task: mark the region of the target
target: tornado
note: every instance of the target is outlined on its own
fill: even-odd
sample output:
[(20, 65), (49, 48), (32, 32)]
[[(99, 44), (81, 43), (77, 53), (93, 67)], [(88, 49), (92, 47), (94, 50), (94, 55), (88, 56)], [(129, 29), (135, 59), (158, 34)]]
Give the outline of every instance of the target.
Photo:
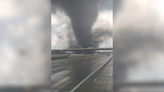
[[(91, 31), (92, 31), (92, 27), (96, 20), (98, 16), (99, 10), (100, 12), (100, 7), (106, 8), (107, 9), (111, 9), (111, 6), (107, 4), (110, 3), (111, 0), (51, 0), (52, 2), (52, 13), (55, 13), (55, 10), (60, 9), (66, 13), (66, 15), (68, 15), (71, 21), (72, 28), (77, 42), (79, 46), (81, 46), (83, 48), (94, 47), (98, 47), (98, 42), (93, 39), (94, 37)], [(104, 4), (101, 4), (102, 3)]]

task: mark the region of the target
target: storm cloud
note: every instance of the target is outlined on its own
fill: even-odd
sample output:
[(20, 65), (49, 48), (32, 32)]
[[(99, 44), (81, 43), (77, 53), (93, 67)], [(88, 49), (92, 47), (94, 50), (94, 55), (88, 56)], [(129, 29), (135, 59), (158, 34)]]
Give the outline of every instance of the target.
[[(72, 44), (73, 42), (74, 41), (70, 40), (74, 38), (69, 38), (69, 48), (74, 47), (81, 47), (85, 48), (90, 47), (98, 47), (100, 42), (102, 42), (104, 39), (99, 40), (105, 35), (103, 34), (106, 33), (105, 36), (109, 36), (111, 37), (112, 32), (108, 30), (113, 30), (110, 28), (105, 28), (107, 29), (101, 28), (94, 29), (99, 31), (92, 32), (93, 26), (97, 20), (97, 19), (99, 15), (100, 11), (109, 11), (113, 9), (112, 2), (112, 0), (52, 0), (52, 14), (56, 14), (58, 10), (59, 11), (64, 11), (66, 15), (70, 18), (71, 25), (72, 31), (73, 29), (73, 34), (76, 40), (77, 44)], [(103, 30), (107, 30), (109, 31), (102, 32), (100, 31)], [(109, 23), (108, 25), (110, 25)], [(98, 32), (98, 36), (97, 34)], [(101, 30), (98, 30), (99, 29)]]

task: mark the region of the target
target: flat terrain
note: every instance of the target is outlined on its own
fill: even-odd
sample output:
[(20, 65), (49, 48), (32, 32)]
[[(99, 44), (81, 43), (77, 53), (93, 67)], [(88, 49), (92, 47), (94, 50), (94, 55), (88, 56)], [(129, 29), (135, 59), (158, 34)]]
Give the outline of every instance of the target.
[[(113, 86), (113, 63), (112, 56), (108, 56), (105, 54), (101, 55), (98, 55), (85, 57), (69, 58), (70, 59), (54, 60), (52, 62), (52, 72), (51, 79), (52, 83), (51, 88), (52, 88), (52, 92), (69, 92), (83, 80), (94, 71), (99, 67), (104, 64), (106, 64), (101, 68), (81, 85), (74, 91), (77, 92), (112, 92)], [(107, 63), (105, 62), (110, 61)]]

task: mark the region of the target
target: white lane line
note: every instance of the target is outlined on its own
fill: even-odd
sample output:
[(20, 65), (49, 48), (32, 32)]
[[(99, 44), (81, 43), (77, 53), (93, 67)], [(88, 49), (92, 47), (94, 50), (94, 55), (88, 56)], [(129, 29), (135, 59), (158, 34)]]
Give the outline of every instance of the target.
[(70, 81), (68, 82), (64, 85), (61, 87), (59, 88), (61, 89), (73, 81)]
[[(103, 61), (106, 61), (105, 63), (100, 66), (94, 71), (90, 74), (78, 84), (70, 92), (73, 92), (80, 86), (89, 78), (102, 67), (103, 67), (104, 65), (107, 64), (110, 59), (108, 58)], [(112, 57), (111, 57), (112, 58)], [(106, 60), (107, 60), (107, 61)]]
[(73, 71), (65, 70), (60, 72), (59, 72), (52, 75), (53, 76), (60, 75), (63, 74), (61, 75), (67, 74)]
[(57, 92), (59, 90), (56, 90), (52, 92)]
[(71, 67), (67, 67), (66, 69), (72, 68), (74, 66), (69, 66)]
[(95, 78), (94, 81), (95, 83), (97, 80), (97, 78)]
[(70, 81), (68, 82), (64, 85), (59, 88), (61, 89), (71, 83), (73, 81)]
[(85, 64), (87, 62), (82, 63)]
[(66, 67), (67, 66), (60, 66), (62, 67), (58, 67), (51, 70), (55, 70)]

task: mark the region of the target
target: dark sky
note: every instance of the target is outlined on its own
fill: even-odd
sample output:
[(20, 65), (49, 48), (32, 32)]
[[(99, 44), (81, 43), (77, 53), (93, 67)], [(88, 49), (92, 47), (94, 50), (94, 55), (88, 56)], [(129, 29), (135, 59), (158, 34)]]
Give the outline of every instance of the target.
[[(68, 17), (69, 15), (69, 17), (71, 21), (71, 25), (77, 42), (79, 46), (84, 48), (91, 47), (98, 47), (99, 41), (96, 40), (94, 34), (92, 34), (91, 29), (97, 18), (100, 11), (107, 10), (112, 10), (113, 8), (113, 1), (111, 0), (52, 0), (52, 13), (55, 14), (56, 12), (56, 10), (61, 10), (65, 12)], [(97, 36), (103, 36), (104, 33), (99, 32), (99, 35)]]

